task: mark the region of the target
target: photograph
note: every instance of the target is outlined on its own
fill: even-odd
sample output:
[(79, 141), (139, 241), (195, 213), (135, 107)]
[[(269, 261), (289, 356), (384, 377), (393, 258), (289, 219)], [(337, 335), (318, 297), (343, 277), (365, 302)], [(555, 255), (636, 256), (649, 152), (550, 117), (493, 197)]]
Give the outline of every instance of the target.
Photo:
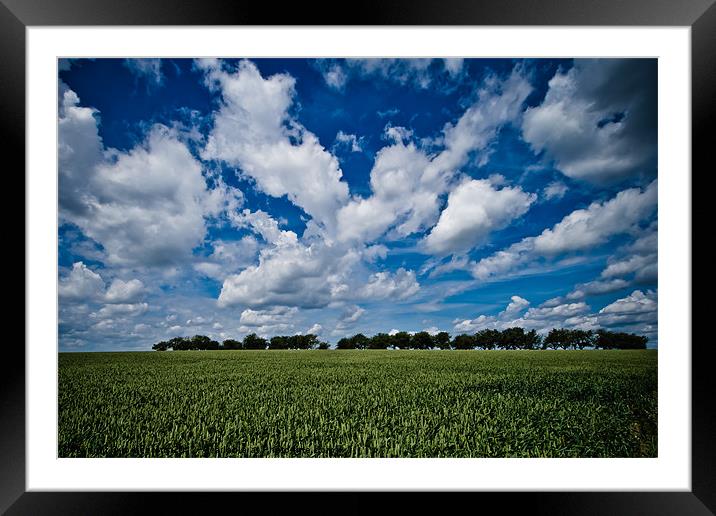
[(658, 58), (440, 57), (86, 57), (57, 57), (57, 458), (658, 458), (658, 150)]

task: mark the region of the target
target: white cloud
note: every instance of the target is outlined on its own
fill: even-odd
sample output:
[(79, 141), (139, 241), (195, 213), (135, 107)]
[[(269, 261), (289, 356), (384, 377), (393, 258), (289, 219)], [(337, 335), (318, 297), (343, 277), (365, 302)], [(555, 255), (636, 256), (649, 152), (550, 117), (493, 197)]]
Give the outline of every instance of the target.
[(655, 179), (644, 191), (637, 188), (628, 189), (620, 192), (612, 199), (603, 203), (592, 203), (588, 208), (575, 210), (551, 228), (546, 229), (537, 237), (528, 237), (507, 248), (479, 261), (471, 266), (472, 276), (483, 280), (510, 272), (518, 266), (535, 260), (540, 256), (552, 257), (564, 253), (589, 250), (603, 244), (616, 235), (639, 231), (639, 224), (650, 217), (656, 209), (657, 199), (657, 183)]
[(298, 309), (294, 307), (290, 308), (282, 307), (276, 307), (271, 309), (261, 310), (255, 310), (247, 309), (242, 312), (240, 318), (240, 324), (246, 326), (271, 326), (283, 323), (286, 324), (298, 313)]
[(145, 287), (141, 280), (133, 279), (125, 281), (116, 277), (105, 291), (105, 282), (99, 273), (93, 271), (80, 261), (74, 263), (70, 272), (65, 277), (60, 277), (58, 285), (59, 296), (65, 301), (69, 301), (116, 303), (131, 303), (137, 301), (145, 292)]
[(109, 304), (105, 305), (97, 312), (90, 314), (90, 318), (105, 319), (116, 317), (135, 317), (142, 314), (148, 310), (148, 303), (121, 303), (119, 304)]
[(523, 192), (520, 187), (507, 187), (497, 190), (488, 180), (465, 180), (449, 194), (447, 206), (441, 214), (438, 223), (424, 239), (425, 248), (431, 253), (441, 255), (465, 252), (484, 243), (491, 232), (504, 228), (514, 219), (526, 213), (536, 196)]
[(338, 246), (328, 245), (323, 239), (316, 237), (300, 241), (294, 232), (280, 230), (276, 221), (263, 212), (244, 213), (240, 219), (264, 237), (269, 245), (259, 250), (259, 263), (247, 267), (239, 273), (230, 275), (225, 279), (218, 301), (220, 307), (244, 305), (254, 308), (269, 305), (278, 305), (308, 307), (323, 307), (346, 292), (345, 282), (351, 271), (362, 260), (359, 250)]
[(103, 294), (105, 286), (104, 282), (99, 274), (91, 270), (82, 262), (75, 262), (68, 276), (60, 279), (58, 289), (60, 297), (67, 300), (88, 301), (94, 300)]
[(455, 331), (461, 333), (474, 333), (483, 329), (494, 329), (503, 330), (510, 327), (520, 327), (527, 330), (534, 329), (543, 335), (551, 329), (560, 327), (574, 329), (595, 330), (601, 327), (606, 327), (643, 334), (652, 338), (656, 335), (657, 319), (657, 306), (656, 293), (649, 290), (646, 294), (637, 290), (627, 297), (617, 300), (594, 313), (586, 302), (565, 302), (563, 298), (554, 298), (544, 302), (538, 307), (530, 308), (520, 316), (530, 302), (518, 296), (513, 296), (509, 306), (496, 316), (482, 314), (472, 319), (453, 321)]
[(512, 296), (511, 301), (506, 308), (496, 316), (482, 314), (472, 319), (454, 321), (454, 331), (461, 333), (473, 333), (483, 329), (494, 329), (503, 330), (510, 327), (520, 327), (528, 330), (535, 329), (542, 333), (553, 327), (585, 328), (594, 326), (594, 317), (589, 315), (590, 307), (583, 302), (575, 303), (547, 302), (537, 307), (530, 308), (525, 312), (530, 303), (525, 299), (518, 296)]
[(414, 131), (405, 127), (401, 126), (395, 126), (388, 122), (385, 127), (384, 130), (383, 138), (389, 141), (396, 143), (407, 143), (412, 139), (414, 135)]
[(164, 80), (164, 76), (161, 69), (162, 65), (162, 59), (129, 58), (124, 61), (125, 66), (138, 78), (146, 79), (148, 87), (151, 86), (156, 87), (162, 85)]
[(342, 67), (338, 64), (334, 64), (324, 71), (323, 74), (324, 79), (327, 85), (337, 90), (343, 90), (347, 81), (347, 76)]
[(569, 293), (566, 297), (571, 300), (580, 299), (592, 295), (596, 295), (608, 293), (620, 290), (625, 288), (630, 284), (628, 281), (621, 279), (615, 279), (611, 280), (598, 280), (576, 285), (573, 291)]
[(606, 242), (611, 236), (628, 232), (634, 229), (635, 225), (649, 216), (655, 211), (657, 200), (657, 184), (655, 179), (643, 192), (636, 188), (629, 189), (618, 193), (616, 197), (604, 203), (593, 203), (586, 209), (574, 211), (551, 229), (547, 229), (535, 239), (534, 244), (536, 252), (547, 255), (576, 250), (587, 249)]
[(494, 327), (496, 323), (496, 318), (492, 316), (481, 315), (473, 319), (470, 319), (457, 322), (454, 326), (454, 331), (461, 333), (472, 333), (482, 329)]
[(656, 293), (652, 291), (648, 291), (645, 295), (641, 290), (635, 290), (628, 297), (619, 299), (603, 308), (598, 312), (601, 314), (637, 314), (653, 312), (657, 311), (657, 306)]
[(388, 125), (386, 130), (393, 143), (378, 152), (369, 178), (373, 195), (366, 198), (355, 197), (338, 212), (338, 238), (344, 241), (372, 241), (393, 227), (392, 237), (400, 238), (430, 228), (437, 222), (441, 205), (440, 197), (449, 191), (461, 166), (465, 165), (474, 151), (479, 151), (481, 161), (485, 161), (490, 153), (488, 146), (496, 137), (501, 127), (517, 119), (524, 101), (532, 89), (518, 67), (505, 80), (489, 77), (478, 92), (477, 99), (454, 124), (445, 124), (442, 140), (443, 150), (435, 155), (429, 155), (409, 140), (409, 136), (404, 130)]
[(409, 298), (419, 291), (420, 286), (416, 280), (415, 272), (407, 270), (401, 267), (396, 270), (395, 273), (385, 272), (379, 272), (372, 274), (369, 278), (367, 283), (360, 291), (360, 295), (367, 300), (377, 300), (391, 298), (400, 300)]
[(657, 295), (655, 291), (648, 291), (645, 293), (640, 290), (635, 290), (629, 296), (619, 299), (599, 310), (598, 316), (600, 324), (606, 326), (632, 326), (640, 324), (647, 324), (655, 327), (657, 322), (658, 310)]
[(259, 251), (259, 245), (257, 241), (253, 236), (247, 235), (236, 241), (215, 240), (212, 243), (213, 252), (203, 261), (199, 261), (193, 265), (194, 269), (206, 276), (213, 279), (221, 281), (227, 276), (254, 263)]
[(606, 278), (610, 278), (628, 275), (635, 272), (650, 271), (656, 267), (656, 254), (649, 254), (647, 255), (636, 255), (610, 262), (606, 268), (601, 273), (602, 277)]
[(589, 312), (590, 308), (585, 302), (577, 302), (573, 303), (569, 303), (559, 304), (555, 306), (543, 306), (531, 308), (525, 313), (525, 319), (545, 320), (548, 319), (565, 319)]
[(503, 125), (516, 121), (520, 115), (523, 103), (532, 91), (532, 87), (525, 77), (520, 67), (515, 67), (507, 78), (502, 80), (495, 76), (487, 77), (478, 93), (476, 102), (470, 106), (455, 124), (447, 123), (443, 130), (445, 150), (433, 160), (432, 169), (428, 175), (439, 173), (443, 170), (452, 170), (464, 164), (470, 152), (480, 149), (479, 162), (484, 163), (491, 152), (487, 145), (495, 139), (499, 130)]
[(513, 244), (506, 249), (498, 251), (476, 263), (472, 262), (464, 264), (475, 278), (482, 280), (486, 280), (493, 277), (501, 276), (510, 272), (522, 264), (530, 260), (536, 258), (533, 253), (534, 249), (533, 243), (534, 237), (528, 237), (519, 242)]
[(462, 72), (464, 63), (464, 58), (444, 58), (444, 64), (445, 70), (452, 76), (457, 76)]
[(70, 213), (76, 216), (87, 214), (89, 208), (85, 200), (85, 191), (90, 180), (95, 166), (103, 160), (103, 145), (98, 130), (98, 124), (99, 112), (92, 108), (80, 106), (80, 98), (60, 80), (59, 85), (58, 138), (59, 196), (60, 214)]
[(545, 200), (558, 200), (562, 198), (568, 190), (568, 187), (563, 183), (559, 181), (553, 181), (546, 186), (543, 190), (543, 196)]
[(657, 246), (658, 242), (657, 225), (655, 220), (651, 226), (639, 234), (633, 242), (617, 250), (615, 254), (608, 259), (607, 265), (601, 274), (601, 278), (616, 278), (632, 276), (632, 281), (639, 283), (656, 283), (658, 276), (658, 251)]
[(356, 305), (354, 305), (346, 308), (340, 317), (336, 325), (335, 330), (340, 331), (344, 330), (353, 326), (364, 314), (366, 310)]
[(354, 134), (349, 134), (339, 130), (336, 136), (336, 141), (334, 145), (334, 149), (341, 147), (345, 147), (352, 152), (362, 152), (363, 138), (359, 138)]
[(460, 58), (433, 59), (423, 58), (406, 59), (378, 58), (351, 58), (339, 61), (323, 60), (319, 62), (319, 68), (327, 85), (339, 91), (343, 91), (350, 77), (357, 77), (383, 80), (402, 85), (411, 85), (419, 89), (426, 89), (430, 87), (437, 91), (443, 90), (450, 91), (450, 85), (458, 84), (464, 68), (464, 60)]
[(197, 65), (206, 72), (206, 83), (213, 89), (219, 91), (223, 102), (214, 116), (214, 124), (202, 154), (202, 158), (220, 160), (240, 168), (243, 174), (253, 179), (260, 190), (274, 197), (287, 196), (290, 201), (300, 207), (316, 221), (327, 226), (331, 226), (335, 213), (348, 199), (348, 185), (341, 180), (342, 173), (337, 159), (322, 146), (316, 137), (289, 114), (295, 93), (295, 79), (287, 74), (277, 74), (264, 79), (253, 63), (245, 60), (240, 62), (235, 71), (224, 71), (219, 63), (198, 61)]
[(520, 313), (526, 309), (530, 305), (529, 301), (519, 296), (514, 295), (504, 311), (500, 313), (500, 318), (507, 318), (512, 317)]
[(59, 122), (59, 191), (61, 220), (77, 225), (86, 236), (100, 243), (104, 247), (105, 262), (113, 265), (138, 266), (164, 265), (182, 262), (190, 257), (192, 249), (202, 242), (206, 232), (205, 217), (218, 216), (224, 209), (236, 207), (240, 193), (219, 183), (210, 191), (202, 174), (202, 167), (172, 130), (160, 125), (153, 126), (143, 143), (126, 152), (104, 149), (97, 131), (96, 110), (79, 106), (79, 98), (67, 88), (64, 92)]
[(141, 297), (145, 290), (144, 284), (139, 279), (133, 279), (126, 282), (120, 279), (116, 279), (112, 281), (105, 294), (105, 301), (109, 303), (132, 303)]
[(558, 71), (549, 82), (549, 88), (542, 104), (526, 110), (523, 119), (523, 136), (536, 152), (544, 152), (555, 161), (557, 168), (569, 177), (596, 182), (619, 180), (634, 174), (654, 175), (656, 163), (656, 60), (623, 60), (596, 59), (592, 60), (576, 60), (573, 68), (566, 72)]
[(322, 332), (323, 328), (321, 324), (315, 323), (306, 331), (306, 334), (320, 335)]

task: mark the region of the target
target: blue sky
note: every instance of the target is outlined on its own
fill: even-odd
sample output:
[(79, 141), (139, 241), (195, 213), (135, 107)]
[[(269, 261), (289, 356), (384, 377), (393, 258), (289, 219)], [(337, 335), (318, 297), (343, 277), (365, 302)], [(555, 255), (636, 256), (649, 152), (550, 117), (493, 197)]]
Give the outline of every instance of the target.
[(60, 351), (149, 349), (155, 341), (203, 333), (220, 340), (256, 333), (264, 336), (313, 332), (332, 344), (345, 335), (403, 330), (460, 333), (515, 326), (546, 332), (552, 327), (605, 328), (648, 335), (651, 348), (657, 345), (657, 221), (656, 60), (376, 59), (75, 59), (59, 61), (59, 317)]

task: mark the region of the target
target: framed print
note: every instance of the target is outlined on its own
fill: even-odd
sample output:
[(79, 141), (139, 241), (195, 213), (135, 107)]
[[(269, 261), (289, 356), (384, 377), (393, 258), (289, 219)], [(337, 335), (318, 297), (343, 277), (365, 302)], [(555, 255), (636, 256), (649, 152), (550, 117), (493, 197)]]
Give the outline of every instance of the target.
[(569, 3), (537, 9), (528, 2), (476, 6), (460, 1), (374, 8), (357, 14), (349, 26), (293, 8), (276, 13), (238, 5), (188, 3), (174, 10), (138, 4), (132, 9), (70, 1), (25, 3), (2, 1), (3, 123), (8, 148), (22, 149), (26, 199), (25, 351), (8, 350), (11, 366), (4, 379), (1, 507), (11, 513), (145, 511), (146, 499), (198, 508), (214, 493), (179, 494), (183, 491), (221, 491), (228, 499), (256, 491), (349, 492), (358, 507), (378, 491), (456, 491), (546, 513), (710, 514), (716, 506), (709, 346), (692, 337), (694, 315), (704, 311), (692, 297), (692, 225), (704, 216), (692, 196), (693, 171), (706, 164), (706, 127), (713, 115), (715, 9), (708, 1), (679, 6), (585, 2), (577, 13)]

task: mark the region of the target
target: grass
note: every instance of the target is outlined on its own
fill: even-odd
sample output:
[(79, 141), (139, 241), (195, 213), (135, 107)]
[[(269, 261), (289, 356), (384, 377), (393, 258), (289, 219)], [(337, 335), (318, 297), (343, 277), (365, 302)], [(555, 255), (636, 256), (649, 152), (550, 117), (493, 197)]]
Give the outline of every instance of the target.
[(657, 453), (657, 351), (322, 351), (205, 351), (122, 353), (59, 353), (59, 457), (655, 457)]

